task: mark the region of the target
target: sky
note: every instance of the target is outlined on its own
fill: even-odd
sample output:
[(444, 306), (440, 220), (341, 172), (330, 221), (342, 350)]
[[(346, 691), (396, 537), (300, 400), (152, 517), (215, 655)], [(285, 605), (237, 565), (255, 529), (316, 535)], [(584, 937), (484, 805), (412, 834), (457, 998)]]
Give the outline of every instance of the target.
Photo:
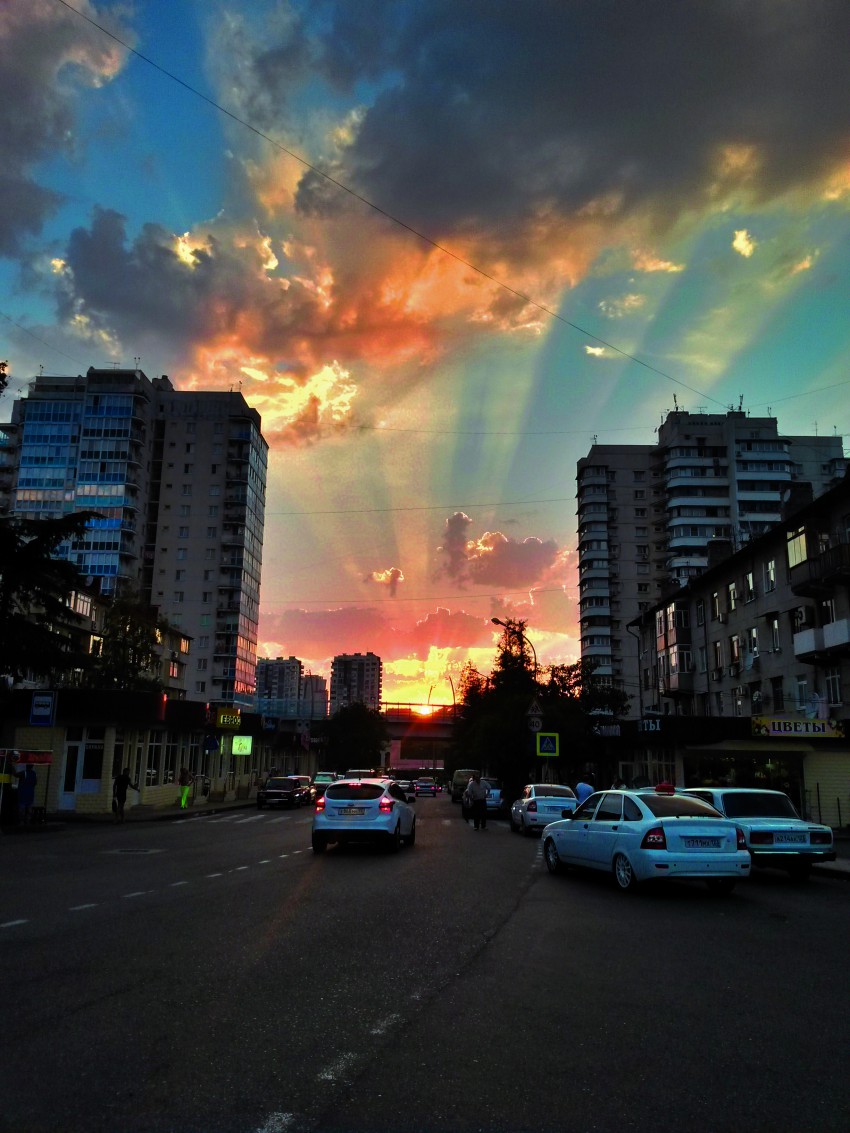
[(0, 6), (0, 359), (9, 359), (10, 385), (0, 401), (0, 421), (37, 373), (66, 374), (114, 364), (169, 376), (177, 389), (238, 389), (260, 414), (270, 451), (258, 654), (297, 657), (310, 672), (327, 674), (334, 653), (373, 651), (383, 659), (385, 700), (449, 704), (466, 660), (488, 672), (501, 631), (490, 619), (522, 618), (541, 666), (578, 659), (575, 463), (594, 444), (650, 444), (668, 411), (771, 413), (783, 434), (850, 434), (850, 69), (850, 5), (841, 0), (202, 0), (3, 0)]

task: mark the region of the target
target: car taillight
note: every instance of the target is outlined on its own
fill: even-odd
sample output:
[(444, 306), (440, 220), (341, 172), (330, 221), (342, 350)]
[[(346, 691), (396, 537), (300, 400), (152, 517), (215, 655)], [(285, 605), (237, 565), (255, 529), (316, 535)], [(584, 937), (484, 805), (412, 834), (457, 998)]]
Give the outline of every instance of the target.
[(641, 843), (641, 849), (658, 850), (662, 850), (667, 848), (666, 837), (662, 826), (648, 830)]
[(772, 832), (768, 831), (751, 831), (750, 838), (750, 845), (772, 845), (774, 841), (774, 836)]
[(325, 799), (323, 795), (316, 799), (316, 812), (323, 812), (325, 809)]
[(529, 802), (527, 807), (527, 811), (537, 812), (538, 808), (535, 799)]
[(745, 833), (740, 827), (736, 827), (736, 841), (738, 850), (744, 850), (748, 849)]
[(812, 844), (831, 845), (833, 840), (831, 833), (826, 831), (810, 831), (810, 843)]
[(379, 808), (380, 812), (385, 813), (389, 813), (393, 810), (394, 804), (394, 800), (384, 797), (380, 799)]

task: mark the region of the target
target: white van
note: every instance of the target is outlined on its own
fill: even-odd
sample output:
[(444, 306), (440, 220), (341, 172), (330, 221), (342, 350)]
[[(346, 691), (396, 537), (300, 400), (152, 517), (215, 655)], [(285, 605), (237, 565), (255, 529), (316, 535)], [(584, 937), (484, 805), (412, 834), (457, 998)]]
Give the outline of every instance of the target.
[(451, 784), (451, 799), (453, 803), (461, 801), (464, 792), (469, 781), (477, 769), (458, 769), (453, 773)]

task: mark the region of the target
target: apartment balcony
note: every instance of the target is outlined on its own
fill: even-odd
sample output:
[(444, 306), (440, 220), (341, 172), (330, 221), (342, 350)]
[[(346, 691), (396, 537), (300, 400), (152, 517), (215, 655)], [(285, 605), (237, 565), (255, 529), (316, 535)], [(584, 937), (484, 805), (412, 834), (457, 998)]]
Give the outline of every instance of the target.
[(664, 696), (674, 697), (679, 696), (689, 696), (693, 694), (695, 673), (691, 672), (669, 673), (659, 680), (659, 693)]
[(806, 561), (790, 569), (790, 581), (792, 593), (799, 596), (823, 597), (832, 595), (836, 585), (850, 586), (850, 544), (839, 544), (828, 549), (821, 554)]
[(795, 657), (800, 660), (812, 664), (831, 662), (850, 655), (850, 619), (845, 618), (829, 623), (822, 627), (802, 629), (793, 635), (793, 642)]
[[(720, 492), (715, 489), (716, 482), (712, 482), (710, 486), (706, 484), (704, 494), (696, 495), (671, 493), (666, 502), (666, 508), (668, 512), (675, 508), (693, 507), (708, 508), (712, 507), (729, 508), (730, 500), (728, 492)], [(698, 486), (692, 482), (691, 487)]]

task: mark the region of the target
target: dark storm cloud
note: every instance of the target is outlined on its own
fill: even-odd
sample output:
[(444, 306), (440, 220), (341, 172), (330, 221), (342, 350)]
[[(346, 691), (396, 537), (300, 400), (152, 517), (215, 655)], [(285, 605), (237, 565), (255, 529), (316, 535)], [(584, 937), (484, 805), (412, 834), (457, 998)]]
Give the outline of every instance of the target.
[[(0, 99), (0, 255), (19, 256), (28, 237), (37, 235), (61, 202), (61, 195), (37, 182), (34, 170), (37, 163), (59, 151), (73, 152), (77, 144), (75, 133), (75, 96), (80, 86), (98, 83), (114, 74), (125, 52), (55, 0), (5, 0), (0, 6), (0, 58), (2, 62), (2, 95)], [(79, 9), (96, 17), (97, 11), (85, 0), (80, 0)], [(117, 31), (116, 20), (107, 18), (106, 23)]]
[[(793, 3), (780, 0), (689, 0), (685, 3), (644, 0), (552, 0), (353, 4), (348, 0), (329, 0), (321, 8), (324, 33), (311, 46), (330, 81), (348, 83), (388, 76), (343, 158), (349, 180), (369, 198), (434, 236), (479, 234), (508, 243), (542, 220), (572, 219), (593, 208), (620, 217), (642, 208), (661, 226), (715, 199), (722, 147), (755, 147), (755, 165), (745, 170), (753, 199), (765, 199), (828, 173), (849, 152), (850, 126), (846, 50), (850, 37), (850, 4), (821, 0)], [(307, 207), (318, 181), (305, 176), (299, 200)], [(728, 191), (742, 171), (726, 170), (723, 191)]]

